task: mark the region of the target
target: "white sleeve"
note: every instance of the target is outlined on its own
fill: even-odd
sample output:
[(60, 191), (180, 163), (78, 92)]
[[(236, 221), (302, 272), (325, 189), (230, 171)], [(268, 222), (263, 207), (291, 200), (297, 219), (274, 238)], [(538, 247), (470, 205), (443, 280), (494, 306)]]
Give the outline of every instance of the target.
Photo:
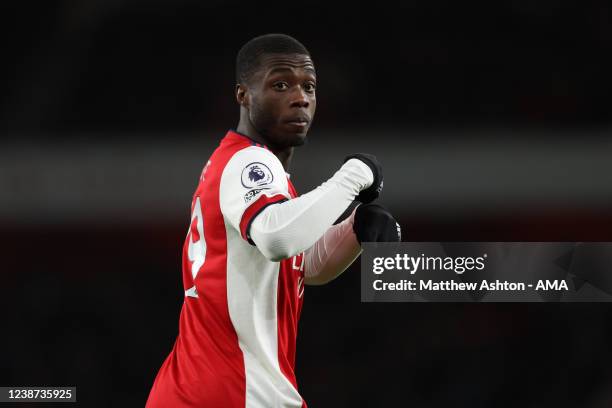
[(256, 215), (269, 205), (290, 199), (287, 177), (282, 165), (276, 156), (269, 151), (261, 147), (251, 146), (236, 152), (226, 165), (221, 176), (219, 191), (219, 200), (221, 211), (224, 217), (235, 229), (239, 231), (245, 240), (249, 240), (248, 232), (250, 224)]
[(305, 280), (306, 284), (313, 285), (317, 285), (324, 284), (334, 279), (348, 268), (361, 253), (362, 250), (353, 230), (354, 216), (354, 210), (350, 217), (340, 223), (329, 228), (321, 238), (311, 247), (305, 253), (304, 266)]
[(373, 181), (373, 174), (370, 168), (360, 160), (350, 158), (331, 178), (315, 189), (299, 197), (274, 205), (267, 206), (252, 222), (250, 229), (250, 237), (264, 256), (271, 260), (276, 261), (296, 255), (311, 247), (328, 229), (333, 223), (349, 206), (360, 191), (370, 186)]

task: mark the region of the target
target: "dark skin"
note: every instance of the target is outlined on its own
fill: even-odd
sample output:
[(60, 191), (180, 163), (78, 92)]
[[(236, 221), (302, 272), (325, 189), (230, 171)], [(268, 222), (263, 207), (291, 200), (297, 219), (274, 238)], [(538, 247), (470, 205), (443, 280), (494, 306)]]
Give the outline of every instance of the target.
[(260, 57), (259, 68), (246, 83), (236, 84), (236, 99), (240, 106), (240, 118), (237, 131), (260, 143), (268, 146), (288, 171), (295, 148), (304, 144), (316, 110), (316, 75), (313, 62), (308, 55), (298, 54), (265, 54)]

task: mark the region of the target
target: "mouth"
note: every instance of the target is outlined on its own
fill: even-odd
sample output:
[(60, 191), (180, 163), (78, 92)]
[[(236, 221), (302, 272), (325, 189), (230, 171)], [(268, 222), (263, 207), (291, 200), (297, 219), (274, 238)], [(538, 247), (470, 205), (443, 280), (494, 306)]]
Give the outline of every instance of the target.
[(307, 127), (310, 122), (310, 118), (306, 116), (296, 116), (286, 121), (287, 124), (298, 127), (302, 128)]

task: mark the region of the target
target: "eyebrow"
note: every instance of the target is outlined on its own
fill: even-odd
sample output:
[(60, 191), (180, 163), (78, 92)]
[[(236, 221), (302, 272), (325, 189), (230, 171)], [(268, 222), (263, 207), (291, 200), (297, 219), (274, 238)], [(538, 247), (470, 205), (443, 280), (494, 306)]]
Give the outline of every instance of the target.
[[(270, 72), (269, 70), (269, 75), (271, 75), (277, 73), (288, 72), (293, 73), (293, 70), (289, 68), (285, 67), (276, 67), (278, 68), (273, 68)], [(303, 69), (308, 72), (312, 74), (316, 79), (316, 74), (315, 70), (311, 67), (304, 67)]]

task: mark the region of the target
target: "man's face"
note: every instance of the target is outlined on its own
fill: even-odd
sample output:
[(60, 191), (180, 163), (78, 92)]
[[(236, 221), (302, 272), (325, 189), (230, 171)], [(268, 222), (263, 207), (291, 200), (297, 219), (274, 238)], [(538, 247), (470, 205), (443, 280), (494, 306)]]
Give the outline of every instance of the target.
[(281, 149), (304, 144), (307, 133), (314, 117), (316, 106), (316, 77), (313, 63), (309, 56), (298, 54), (273, 54), (260, 56), (260, 68), (249, 81), (248, 90), (250, 95), (249, 118), (255, 128), (267, 141), (273, 147)]

